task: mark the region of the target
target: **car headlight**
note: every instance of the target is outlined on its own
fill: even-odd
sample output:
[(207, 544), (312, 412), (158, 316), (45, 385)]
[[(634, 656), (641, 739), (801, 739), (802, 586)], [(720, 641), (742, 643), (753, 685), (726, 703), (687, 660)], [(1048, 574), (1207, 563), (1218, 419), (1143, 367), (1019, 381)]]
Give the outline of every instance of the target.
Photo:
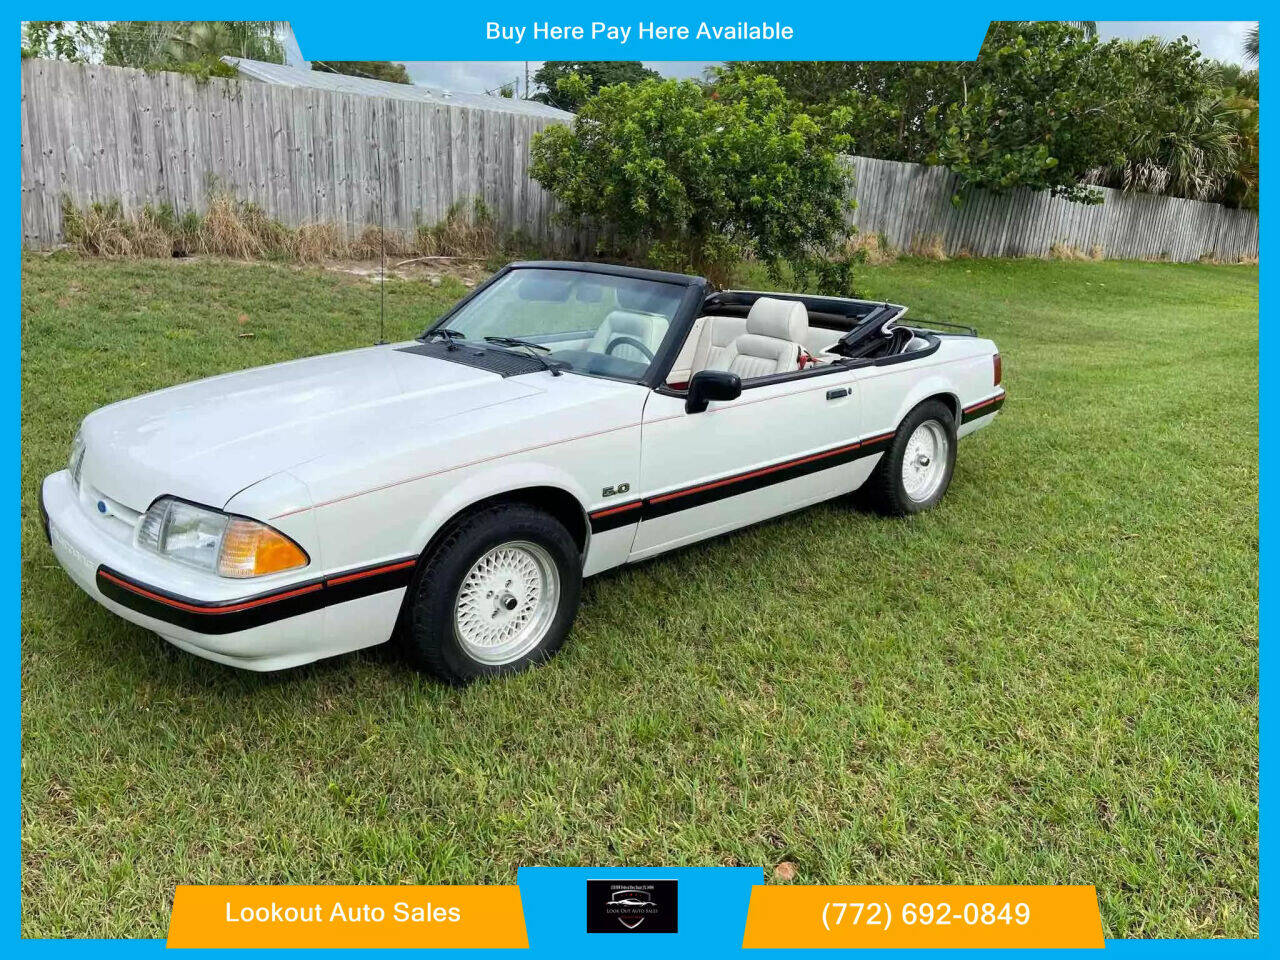
[(310, 561), (304, 550), (288, 537), (271, 527), (250, 519), (199, 506), (171, 497), (162, 497), (154, 502), (143, 517), (138, 529), (138, 545), (157, 553), (225, 577), (250, 578), (305, 566)]
[(85, 452), (85, 444), (81, 433), (77, 431), (72, 443), (67, 468), (70, 473), (75, 487), (79, 488)]

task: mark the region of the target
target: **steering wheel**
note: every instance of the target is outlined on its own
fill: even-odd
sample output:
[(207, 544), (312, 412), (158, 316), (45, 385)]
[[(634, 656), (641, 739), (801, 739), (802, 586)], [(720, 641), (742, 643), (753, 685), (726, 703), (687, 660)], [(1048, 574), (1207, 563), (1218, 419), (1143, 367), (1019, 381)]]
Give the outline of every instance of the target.
[(635, 338), (623, 335), (619, 335), (610, 342), (605, 349), (604, 353), (607, 355), (612, 355), (615, 347), (622, 345), (630, 346), (640, 351), (650, 363), (654, 360), (654, 354), (642, 342)]

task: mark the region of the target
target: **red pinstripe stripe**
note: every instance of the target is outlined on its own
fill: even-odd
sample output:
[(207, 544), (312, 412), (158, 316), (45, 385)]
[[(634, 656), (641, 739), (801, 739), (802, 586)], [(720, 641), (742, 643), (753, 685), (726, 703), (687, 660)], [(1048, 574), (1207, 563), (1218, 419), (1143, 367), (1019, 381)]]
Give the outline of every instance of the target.
[(261, 598), (223, 606), (202, 606), (185, 603), (148, 590), (120, 578), (105, 570), (100, 570), (99, 575), (132, 592), (172, 607), (190, 612), (214, 615), (235, 612), (260, 606), (296, 596), (307, 594), (323, 589), (324, 583), (315, 583), (290, 591)]
[(592, 519), (596, 519), (641, 507), (643, 504), (643, 500), (638, 500), (631, 503), (594, 512), (589, 515)]
[(106, 570), (98, 571), (102, 577), (135, 594), (146, 597), (174, 608), (196, 613), (215, 615), (250, 609), (290, 598), (315, 592), (328, 587), (359, 580), (372, 576), (413, 567), (417, 558), (396, 562), (310, 584), (296, 589), (227, 605), (203, 605), (191, 604), (168, 597), (137, 585), (114, 575)]
[(1004, 398), (1005, 394), (1002, 393), (964, 408), (963, 412), (968, 413), (981, 408)]
[(775, 472), (780, 470), (829, 457), (856, 449), (871, 441), (861, 441), (820, 453), (770, 466), (765, 468), (707, 483), (691, 488), (649, 498), (649, 503), (659, 503), (711, 489), (715, 489), (730, 484)]
[(370, 576), (408, 568), (416, 565), (417, 559), (402, 561), (334, 578), (326, 579), (325, 585), (330, 586), (366, 578)]

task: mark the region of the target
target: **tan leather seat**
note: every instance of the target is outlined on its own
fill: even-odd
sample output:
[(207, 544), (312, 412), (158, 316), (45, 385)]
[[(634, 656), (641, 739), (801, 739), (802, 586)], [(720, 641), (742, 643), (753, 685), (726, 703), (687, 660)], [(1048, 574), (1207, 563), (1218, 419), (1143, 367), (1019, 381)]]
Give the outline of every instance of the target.
[(762, 297), (755, 301), (745, 322), (745, 330), (722, 347), (715, 343), (717, 330), (723, 333), (725, 329), (719, 322), (728, 318), (713, 318), (715, 323), (704, 324), (703, 336), (707, 342), (706, 355), (696, 355), (693, 372), (703, 369), (720, 369), (735, 373), (745, 379), (798, 370), (800, 345), (806, 335), (808, 326), (807, 311), (801, 302)]

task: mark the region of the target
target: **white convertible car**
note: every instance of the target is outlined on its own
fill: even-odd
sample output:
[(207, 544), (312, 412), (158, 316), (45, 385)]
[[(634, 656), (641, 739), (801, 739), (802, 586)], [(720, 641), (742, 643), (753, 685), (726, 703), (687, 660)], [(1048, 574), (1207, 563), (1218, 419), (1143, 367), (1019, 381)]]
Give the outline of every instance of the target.
[(910, 514), (937, 504), (951, 481), (959, 438), (990, 423), (1004, 401), (1000, 357), (990, 340), (904, 323), (905, 307), (888, 303), (786, 294), (715, 290), (703, 278), (590, 263), (512, 263), (454, 307), (416, 340), (299, 360), (180, 385), (99, 409), (87, 416), (73, 442), (68, 467), (43, 481), (41, 504), (52, 549), (74, 582), (108, 609), (200, 656), (256, 671), (284, 668), (400, 637), (410, 659), (451, 683), (516, 670), (547, 659), (564, 641), (578, 608), (581, 578), (853, 491), (885, 514)]

